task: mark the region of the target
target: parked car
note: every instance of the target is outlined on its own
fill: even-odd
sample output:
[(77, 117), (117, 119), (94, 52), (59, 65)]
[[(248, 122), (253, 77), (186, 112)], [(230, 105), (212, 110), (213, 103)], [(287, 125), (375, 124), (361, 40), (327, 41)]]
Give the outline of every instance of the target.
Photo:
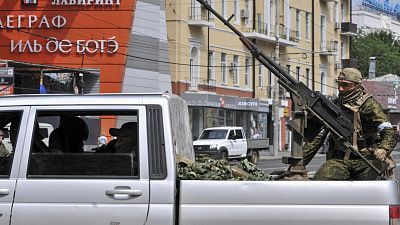
[(251, 162), (256, 163), (258, 162), (260, 154), (259, 151), (264, 150), (268, 150), (269, 146), (269, 139), (247, 139), (243, 128), (234, 126), (228, 126), (226, 127), (215, 127), (204, 129), (201, 133), (200, 137), (197, 140), (193, 142), (194, 150), (196, 154), (205, 154), (209, 155), (214, 158), (219, 159), (225, 160), (238, 159), (243, 159), (248, 158)]

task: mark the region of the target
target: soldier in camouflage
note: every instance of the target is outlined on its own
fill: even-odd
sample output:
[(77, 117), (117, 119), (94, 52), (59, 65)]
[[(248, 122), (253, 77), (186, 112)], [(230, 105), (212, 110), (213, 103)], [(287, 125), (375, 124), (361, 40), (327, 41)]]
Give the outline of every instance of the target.
[[(353, 124), (348, 124), (354, 126), (355, 131), (352, 142), (362, 155), (378, 168), (381, 169), (386, 165), (386, 176), (394, 179), (393, 170), (396, 164), (390, 154), (396, 143), (396, 135), (388, 118), (381, 106), (371, 95), (367, 93), (362, 83), (362, 75), (357, 69), (351, 68), (345, 68), (338, 76), (338, 81), (339, 98), (334, 101), (344, 113), (348, 113), (353, 120)], [(377, 174), (360, 158), (352, 153), (333, 135), (329, 135), (329, 149), (326, 156), (327, 160), (317, 171), (313, 179), (316, 180), (372, 180), (377, 179)], [(321, 127), (319, 133), (304, 144), (304, 165), (307, 165), (315, 155), (329, 133), (326, 128)]]

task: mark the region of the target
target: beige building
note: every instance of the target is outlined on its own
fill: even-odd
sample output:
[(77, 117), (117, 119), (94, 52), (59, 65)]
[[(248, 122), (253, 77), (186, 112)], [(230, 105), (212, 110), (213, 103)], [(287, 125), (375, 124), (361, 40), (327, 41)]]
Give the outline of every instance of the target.
[[(245, 127), (247, 136), (257, 133), (272, 140), (272, 116), (273, 94), (275, 78), (267, 69), (254, 59), (235, 34), (213, 15), (206, 10), (195, 0), (166, 0), (166, 9), (167, 29), (171, 67), (172, 91), (186, 99), (189, 105), (192, 122), (193, 135), (197, 136), (203, 128), (214, 126), (236, 125)], [(327, 1), (323, 0), (209, 0), (212, 7), (227, 19), (233, 15), (230, 22), (247, 37), (254, 41), (265, 54), (274, 58), (296, 78), (310, 87), (327, 95), (335, 95), (335, 79), (340, 69), (353, 61), (349, 60), (350, 36), (356, 34), (356, 28), (350, 21), (350, 0)], [(286, 112), (290, 110), (290, 103), (287, 99), (288, 95), (282, 90), (279, 95), (281, 108), (282, 124), (285, 123)], [(281, 146), (290, 141), (282, 128)], [(277, 8), (279, 20), (277, 21)], [(279, 49), (279, 55), (275, 54)]]

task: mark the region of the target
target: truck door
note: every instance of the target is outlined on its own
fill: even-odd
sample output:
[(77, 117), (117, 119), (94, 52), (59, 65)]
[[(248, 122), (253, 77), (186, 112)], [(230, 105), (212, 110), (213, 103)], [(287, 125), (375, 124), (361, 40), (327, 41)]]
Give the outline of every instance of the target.
[[(149, 184), (147, 142), (146, 112), (144, 106), (77, 106), (49, 107), (32, 107), (27, 126), (27, 132), (24, 142), (25, 147), (22, 158), (11, 221), (12, 225), (38, 224), (43, 225), (75, 225), (79, 224), (92, 225), (106, 224), (111, 225), (123, 224), (128, 225), (145, 224), (149, 206)], [(42, 123), (50, 123), (55, 128), (50, 135), (48, 147), (38, 136), (35, 127), (36, 121)], [(99, 136), (104, 134), (108, 139), (108, 144), (99, 146), (97, 141)]]
[[(9, 225), (10, 223), (11, 214), (18, 174), (22, 149), (23, 141), (19, 141), (24, 137), (25, 131), (23, 128), (26, 126), (28, 115), (29, 107), (15, 107), (4, 109), (4, 107), (0, 107), (0, 131), (1, 129), (0, 137), (1, 141), (0, 142), (0, 225)], [(10, 126), (13, 130), (9, 129)]]
[(236, 137), (236, 146), (237, 154), (240, 155), (247, 154), (247, 143), (243, 133), (241, 129), (235, 129)]

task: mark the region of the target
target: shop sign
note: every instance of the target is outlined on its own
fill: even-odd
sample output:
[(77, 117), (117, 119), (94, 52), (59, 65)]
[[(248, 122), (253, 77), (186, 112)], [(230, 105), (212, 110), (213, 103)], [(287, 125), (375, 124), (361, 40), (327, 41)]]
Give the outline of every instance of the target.
[(255, 99), (239, 99), (238, 97), (237, 102), (237, 107), (238, 109), (242, 109), (258, 111), (259, 109), (259, 100)]
[(180, 96), (187, 101), (188, 106), (195, 106), (212, 107), (230, 109), (249, 110), (254, 111), (265, 112), (269, 112), (269, 106), (270, 104), (266, 101), (261, 101), (257, 99), (247, 98), (241, 98), (230, 96), (225, 96), (205, 94), (197, 94), (185, 93)]
[[(101, 39), (87, 39), (89, 40), (81, 39), (76, 40), (62, 39), (58, 39), (55, 37), (48, 37), (42, 36), (40, 40), (46, 39), (45, 43), (36, 39), (22, 40), (10, 40), (10, 53), (38, 53), (42, 52), (53, 53), (59, 53), (68, 54), (73, 50), (79, 54), (94, 54), (98, 53), (103, 54), (113, 54), (117, 52), (120, 44), (115, 40), (115, 36)], [(56, 15), (52, 16), (44, 15), (39, 16), (30, 14), (31, 15), (25, 15), (8, 15), (3, 18), (0, 18), (0, 30), (5, 29), (15, 29), (22, 33), (32, 34), (28, 31), (23, 30), (25, 29), (59, 29), (66, 28), (68, 21), (66, 17), (62, 15)], [(120, 1), (94, 0), (59, 1), (53, 0), (53, 4), (63, 5), (66, 4), (84, 5), (91, 4), (98, 5), (96, 4), (105, 5), (114, 4), (119, 5)]]
[(10, 67), (3, 67), (1, 68), (0, 69), (0, 85), (12, 85), (14, 82), (14, 68)]
[(5, 95), (9, 95), (13, 94), (13, 85), (0, 85), (0, 96)]
[(120, 5), (120, 0), (52, 0), (52, 5), (59, 5), (78, 6), (86, 6), (90, 5), (99, 6), (105, 6)]

